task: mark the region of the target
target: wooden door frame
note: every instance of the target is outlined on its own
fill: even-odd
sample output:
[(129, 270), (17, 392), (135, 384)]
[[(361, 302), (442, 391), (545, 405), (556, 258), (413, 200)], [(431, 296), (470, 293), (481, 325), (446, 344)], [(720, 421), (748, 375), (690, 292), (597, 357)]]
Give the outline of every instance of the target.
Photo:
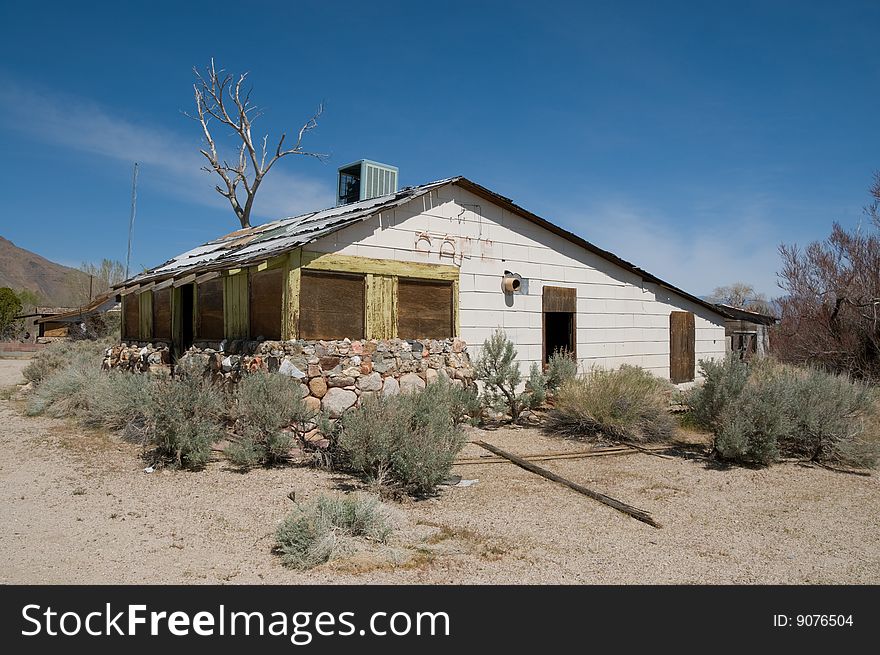
[(548, 313), (566, 313), (571, 315), (569, 341), (571, 345), (572, 356), (576, 359), (577, 355), (577, 289), (573, 287), (561, 287), (545, 285), (542, 289), (542, 330), (541, 334), (542, 348), (542, 367), (546, 367), (548, 363), (547, 342), (547, 329), (546, 325)]

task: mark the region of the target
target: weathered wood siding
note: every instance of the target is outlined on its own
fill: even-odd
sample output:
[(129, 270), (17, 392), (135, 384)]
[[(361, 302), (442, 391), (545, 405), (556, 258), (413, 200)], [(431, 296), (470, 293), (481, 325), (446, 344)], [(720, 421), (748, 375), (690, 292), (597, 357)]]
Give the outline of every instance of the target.
[[(399, 209), (382, 214), (328, 236), (310, 245), (308, 250), (399, 262), (443, 264), (458, 268), (460, 335), (471, 344), (480, 344), (497, 327), (503, 327), (516, 344), (524, 373), (531, 362), (542, 361), (542, 292), (544, 285), (576, 289), (577, 358), (587, 366), (615, 367), (624, 363), (641, 366), (662, 377), (670, 378), (670, 350), (669, 315), (674, 310), (694, 313), (695, 359), (721, 358), (726, 350), (722, 316), (649, 282), (485, 199), (454, 185), (439, 189)], [(500, 285), (505, 269), (520, 274), (528, 281), (528, 294), (504, 296)], [(588, 223), (578, 229), (589, 239)], [(453, 245), (455, 257), (448, 257)]]

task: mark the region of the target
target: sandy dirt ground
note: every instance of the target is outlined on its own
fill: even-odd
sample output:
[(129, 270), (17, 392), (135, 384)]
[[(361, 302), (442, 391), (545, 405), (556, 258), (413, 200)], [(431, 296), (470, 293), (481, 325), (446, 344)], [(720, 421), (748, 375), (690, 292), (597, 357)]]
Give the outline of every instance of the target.
[(6, 359), (0, 358), (0, 389), (24, 383), (24, 379), (21, 372), (29, 363), (29, 359)]
[[(549, 461), (540, 464), (575, 481), (651, 512), (662, 528), (650, 527), (570, 490), (510, 464), (458, 465), (454, 472), (480, 482), (467, 488), (445, 487), (435, 499), (396, 503), (402, 526), (394, 555), (346, 557), (304, 573), (285, 569), (271, 550), (273, 529), (292, 508), (289, 491), (302, 501), (322, 492), (341, 493), (358, 484), (349, 477), (309, 468), (289, 467), (240, 473), (219, 462), (198, 473), (163, 470), (146, 474), (139, 448), (112, 435), (88, 432), (66, 421), (24, 417), (18, 401), (0, 401), (0, 558), (1, 583), (861, 583), (880, 583), (880, 483), (877, 476), (863, 477), (785, 463), (764, 470), (738, 469), (720, 470), (694, 452), (666, 460), (643, 454)], [(584, 445), (549, 437), (532, 428), (502, 429), (469, 433), (517, 454), (584, 450)], [(480, 447), (469, 443), (463, 456), (486, 455)]]

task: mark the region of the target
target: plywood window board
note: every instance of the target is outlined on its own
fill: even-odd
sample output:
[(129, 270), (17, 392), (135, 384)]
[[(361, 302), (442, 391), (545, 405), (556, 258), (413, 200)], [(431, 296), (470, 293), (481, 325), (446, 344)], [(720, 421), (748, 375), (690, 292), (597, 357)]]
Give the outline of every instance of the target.
[(281, 332), (283, 305), (283, 293), (284, 271), (281, 267), (263, 270), (252, 271), (250, 276), (249, 305), (250, 334), (252, 338), (262, 337), (268, 340), (280, 340)]
[(299, 339), (365, 339), (365, 276), (318, 272), (303, 270), (301, 274), (299, 305)]
[(172, 337), (172, 314), (171, 309), (172, 303), (171, 299), (172, 291), (169, 287), (158, 291), (154, 290), (153, 295), (152, 309), (153, 313), (153, 322), (152, 327), (154, 339), (169, 341)]
[(139, 334), (140, 324), (139, 300), (136, 294), (130, 294), (123, 297), (123, 314), (124, 338), (131, 340), (138, 340), (140, 336)]
[(197, 303), (197, 317), (196, 336), (201, 339), (210, 340), (222, 340), (224, 336), (224, 283), (222, 278), (215, 278), (199, 284), (196, 295)]
[(453, 286), (452, 282), (398, 279), (397, 306), (398, 337), (405, 339), (417, 339), (421, 338), (442, 339), (454, 336), (454, 317)]

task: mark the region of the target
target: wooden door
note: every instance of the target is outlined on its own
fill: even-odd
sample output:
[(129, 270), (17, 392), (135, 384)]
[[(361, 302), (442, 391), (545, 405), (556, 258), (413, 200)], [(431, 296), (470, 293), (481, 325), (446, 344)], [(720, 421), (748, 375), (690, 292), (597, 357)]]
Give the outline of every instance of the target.
[(670, 315), (670, 378), (673, 383), (689, 382), (694, 380), (695, 368), (695, 329), (694, 314), (690, 312), (674, 311)]

